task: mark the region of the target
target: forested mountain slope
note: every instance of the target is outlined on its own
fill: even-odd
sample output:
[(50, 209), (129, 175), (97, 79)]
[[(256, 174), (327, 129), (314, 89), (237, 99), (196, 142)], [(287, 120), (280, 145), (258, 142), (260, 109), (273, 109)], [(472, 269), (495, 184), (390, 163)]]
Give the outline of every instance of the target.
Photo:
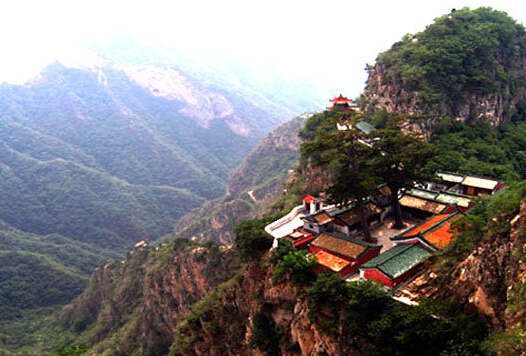
[[(0, 346), (12, 351), (31, 342), (28, 338), (34, 330), (27, 329), (36, 319), (69, 301), (83, 290), (93, 268), (122, 255), (142, 239), (152, 241), (171, 232), (181, 217), (207, 200), (222, 197), (230, 173), (268, 131), (291, 116), (289, 112), (301, 112), (318, 106), (313, 99), (310, 107), (301, 107), (306, 102), (284, 105), (262, 90), (244, 85), (228, 85), (223, 82), (225, 75), (235, 82), (235, 73), (226, 74), (194, 67), (185, 72), (187, 64), (174, 62), (174, 58), (158, 57), (140, 58), (132, 46), (127, 56), (117, 56), (113, 49), (102, 51), (95, 61), (81, 65), (56, 62), (45, 68), (39, 75), (23, 85), (0, 84), (0, 238), (3, 243), (0, 249), (2, 320), (0, 324)], [(137, 57), (132, 61), (117, 61), (133, 54)], [(303, 98), (312, 94), (297, 93)]]
[(304, 114), (279, 126), (266, 136), (231, 174), (227, 186), (226, 193), (222, 198), (207, 202), (201, 207), (192, 211), (183, 217), (175, 227), (173, 236), (196, 239), (200, 241), (212, 240), (229, 245), (233, 240), (233, 228), (243, 220), (261, 216), (283, 195), (283, 186), (287, 180), (293, 176), (293, 171), (296, 167), (300, 142), (298, 131), (310, 114)]
[(405, 36), (388, 50), (380, 54), (373, 66), (368, 66), (369, 75), (362, 99), (362, 106), (368, 110), (385, 109), (391, 112), (398, 112), (430, 115), (441, 118), (445, 117), (485, 121), (494, 126), (508, 120), (518, 111), (522, 111), (526, 97), (526, 91), (523, 84), (526, 77), (526, 33), (524, 27), (505, 13), (487, 8), (472, 10), (464, 8), (438, 18), (422, 32)]

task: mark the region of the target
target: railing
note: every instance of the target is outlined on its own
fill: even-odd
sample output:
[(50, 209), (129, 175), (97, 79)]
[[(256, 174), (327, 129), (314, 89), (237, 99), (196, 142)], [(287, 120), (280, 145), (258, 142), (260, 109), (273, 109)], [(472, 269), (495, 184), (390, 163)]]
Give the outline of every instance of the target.
[(271, 223), (265, 227), (265, 231), (269, 233), (291, 222), (298, 214), (302, 209), (303, 211), (303, 204), (292, 209), (288, 214), (281, 218)]

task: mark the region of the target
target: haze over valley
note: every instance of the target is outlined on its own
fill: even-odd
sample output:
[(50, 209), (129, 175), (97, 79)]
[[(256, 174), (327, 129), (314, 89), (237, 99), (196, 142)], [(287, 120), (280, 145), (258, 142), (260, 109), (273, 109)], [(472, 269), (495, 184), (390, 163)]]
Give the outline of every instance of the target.
[[(421, 345), (427, 355), (509, 355), (525, 352), (523, 317), (525, 309), (524, 226), (526, 219), (526, 36), (523, 5), (512, 2), (493, 4), (470, 1), (422, 5), (412, 1), (378, 4), (332, 1), (324, 5), (307, 2), (145, 3), (123, 2), (79, 4), (58, 1), (46, 5), (27, 2), (6, 6), (0, 26), (6, 36), (0, 75), (0, 356), (37, 355), (258, 355), (409, 355)], [(446, 222), (439, 245), (424, 238)], [(398, 258), (380, 278), (380, 266)], [(412, 240), (403, 239), (411, 231), (419, 231)]]

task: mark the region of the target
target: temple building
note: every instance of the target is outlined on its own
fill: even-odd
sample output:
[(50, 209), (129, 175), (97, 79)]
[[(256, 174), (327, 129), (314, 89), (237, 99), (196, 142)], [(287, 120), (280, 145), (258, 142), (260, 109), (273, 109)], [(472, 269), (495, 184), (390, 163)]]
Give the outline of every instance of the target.
[(339, 274), (342, 277), (358, 270), (359, 266), (373, 258), (379, 254), (382, 246), (369, 243), (337, 233), (322, 233), (309, 244), (309, 251), (315, 255), (319, 264), (315, 269), (317, 273), (329, 270)]
[(399, 200), (401, 210), (404, 215), (419, 219), (425, 219), (435, 214), (439, 214), (447, 210), (448, 210), (448, 204), (435, 200), (434, 198), (421, 196), (423, 194), (415, 195), (407, 191)]
[(427, 185), (427, 189), (444, 191), (471, 196), (486, 195), (492, 195), (505, 186), (505, 182), (501, 180), (489, 178), (445, 172), (437, 172), (436, 175), (439, 181), (435, 182), (429, 182)]
[(411, 244), (416, 242), (433, 251), (441, 250), (451, 243), (453, 239), (454, 233), (451, 229), (451, 223), (461, 217), (463, 214), (458, 211), (451, 213), (444, 213), (435, 215), (420, 224), (415, 226), (399, 235), (391, 238), (392, 241), (396, 244)]
[(419, 271), (424, 261), (434, 253), (443, 249), (453, 241), (454, 233), (451, 229), (451, 223), (463, 215), (459, 210), (451, 213), (444, 213), (433, 215), (432, 217), (395, 237), (390, 238), (395, 244), (395, 246), (360, 266), (360, 277), (371, 280), (389, 287), (396, 287), (416, 275)]
[(396, 287), (409, 279), (420, 271), (423, 262), (431, 256), (433, 252), (419, 243), (413, 243), (411, 244), (403, 244), (397, 245), (365, 263), (360, 268), (360, 277), (371, 280), (389, 287)]
[(327, 108), (328, 111), (332, 111), (335, 107), (341, 108), (339, 109), (343, 111), (348, 111), (352, 110), (350, 105), (353, 101), (352, 100), (345, 97), (340, 94), (339, 96), (334, 98), (334, 99), (329, 100), (333, 105)]
[(419, 188), (414, 188), (407, 192), (409, 195), (418, 197), (423, 198), (431, 199), (438, 202), (450, 205), (461, 211), (467, 211), (472, 205), (472, 197), (465, 195), (452, 192), (444, 191), (438, 191)]

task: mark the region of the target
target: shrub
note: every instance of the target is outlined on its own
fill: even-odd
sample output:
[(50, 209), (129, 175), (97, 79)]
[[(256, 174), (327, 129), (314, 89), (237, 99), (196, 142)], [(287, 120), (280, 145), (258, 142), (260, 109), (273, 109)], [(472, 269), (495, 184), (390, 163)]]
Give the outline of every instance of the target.
[(311, 269), (311, 268), (317, 264), (315, 257), (311, 255), (305, 250), (298, 250), (292, 246), (292, 244), (280, 241), (276, 253), (278, 261), (274, 272), (273, 281), (276, 284), (282, 281), (286, 273), (290, 273), (290, 277), (293, 285), (299, 286), (315, 279), (315, 276)]
[(234, 241), (234, 245), (244, 257), (253, 257), (258, 255), (263, 251), (267, 251), (272, 245), (272, 239), (264, 230), (267, 220), (258, 219), (256, 220), (246, 220), (235, 227), (234, 232), (235, 237)]

